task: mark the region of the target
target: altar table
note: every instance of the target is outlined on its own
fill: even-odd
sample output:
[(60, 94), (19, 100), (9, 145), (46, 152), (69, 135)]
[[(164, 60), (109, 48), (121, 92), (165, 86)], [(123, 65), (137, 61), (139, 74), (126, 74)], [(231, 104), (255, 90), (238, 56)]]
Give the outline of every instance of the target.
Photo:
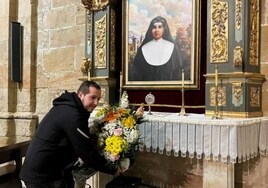
[(243, 162), (258, 155), (258, 152), (266, 153), (268, 142), (268, 117), (250, 118), (233, 118), (213, 119), (202, 114), (187, 114), (187, 116), (180, 116), (179, 113), (174, 113), (152, 112), (152, 116), (145, 112), (144, 121), (139, 127), (141, 134), (141, 141), (140, 150), (146, 150), (163, 154), (164, 152), (168, 155), (172, 154), (176, 156), (180, 155), (184, 158), (187, 154), (190, 158), (196, 157), (200, 159), (203, 157), (208, 160), (220, 161), (225, 162), (229, 161), (232, 163)]
[[(144, 122), (138, 126), (141, 134), (139, 150), (163, 154), (201, 159), (203, 172), (202, 175), (203, 183), (202, 188), (234, 188), (237, 181), (237, 177), (244, 173), (238, 167), (244, 162), (248, 162), (260, 154), (266, 154), (268, 145), (268, 117), (244, 118), (230, 118), (214, 119), (203, 114), (187, 114), (187, 116), (180, 116), (179, 113), (157, 112), (153, 112), (150, 116), (147, 111), (144, 114)], [(95, 176), (89, 179), (90, 185), (95, 188), (100, 187), (98, 183), (103, 182), (109, 178), (98, 173)], [(243, 177), (238, 180), (244, 181)]]

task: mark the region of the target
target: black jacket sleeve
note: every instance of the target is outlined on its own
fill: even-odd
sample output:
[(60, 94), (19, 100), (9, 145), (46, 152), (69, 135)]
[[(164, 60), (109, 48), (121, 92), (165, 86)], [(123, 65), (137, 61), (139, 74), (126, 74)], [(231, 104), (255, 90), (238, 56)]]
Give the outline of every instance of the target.
[(68, 124), (68, 126), (64, 125), (65, 134), (66, 134), (76, 153), (78, 157), (82, 159), (86, 166), (87, 166), (99, 171), (110, 174), (115, 174), (117, 170), (117, 167), (108, 165), (106, 159), (98, 152), (97, 147), (96, 141), (89, 133), (88, 125), (88, 121), (87, 117), (82, 114), (78, 112), (70, 117), (66, 117), (66, 124)]

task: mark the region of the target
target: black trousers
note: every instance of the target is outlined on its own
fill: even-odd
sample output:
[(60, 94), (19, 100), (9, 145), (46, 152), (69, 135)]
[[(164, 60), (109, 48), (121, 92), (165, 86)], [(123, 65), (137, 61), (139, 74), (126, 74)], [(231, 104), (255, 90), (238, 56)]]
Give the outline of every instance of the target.
[(29, 183), (25, 182), (26, 187), (29, 188), (67, 188), (67, 186), (64, 180), (56, 180), (58, 181), (54, 181), (45, 183), (39, 183), (41, 184), (35, 183)]
[(32, 183), (24, 182), (27, 188), (74, 188), (75, 185), (72, 173), (71, 171), (64, 171), (64, 175), (62, 179), (57, 180), (49, 182), (43, 183)]

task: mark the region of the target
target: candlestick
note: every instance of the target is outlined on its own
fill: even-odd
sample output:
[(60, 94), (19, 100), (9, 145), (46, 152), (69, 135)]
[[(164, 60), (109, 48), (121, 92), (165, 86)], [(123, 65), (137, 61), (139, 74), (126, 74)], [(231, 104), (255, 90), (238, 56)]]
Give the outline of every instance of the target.
[(219, 93), (218, 88), (218, 66), (216, 63), (215, 68), (215, 107), (214, 114), (212, 118), (213, 119), (221, 119), (220, 114), (219, 116), (219, 112), (218, 105), (219, 107), (218, 100), (218, 91)]
[[(215, 65), (215, 87), (219, 86), (218, 85), (218, 65)], [(216, 89), (217, 89), (217, 88), (216, 87)]]
[(184, 88), (184, 69), (182, 69), (182, 88)]
[(88, 80), (91, 80), (91, 66), (92, 68), (91, 64), (91, 60), (87, 58), (85, 58), (86, 63), (87, 61), (88, 67), (88, 73), (87, 71), (88, 76)]
[(123, 75), (121, 71), (120, 74), (120, 81), (119, 92), (120, 92), (119, 95), (121, 99), (122, 90), (123, 84)]
[(121, 71), (120, 73), (120, 88), (122, 88), (123, 82), (123, 75)]
[(181, 110), (179, 114), (181, 116), (185, 116), (186, 115), (185, 111), (184, 100), (184, 69), (182, 69), (182, 87), (181, 91), (182, 97), (182, 101)]

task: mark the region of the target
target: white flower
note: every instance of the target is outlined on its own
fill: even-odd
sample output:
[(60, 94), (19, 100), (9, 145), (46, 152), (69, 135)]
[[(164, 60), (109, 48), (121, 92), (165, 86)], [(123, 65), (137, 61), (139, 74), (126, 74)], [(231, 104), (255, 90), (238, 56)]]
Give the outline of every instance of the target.
[(113, 135), (117, 125), (116, 122), (109, 122), (111, 123), (107, 123), (104, 127), (105, 131), (106, 129), (110, 135)]
[(129, 134), (126, 135), (126, 139), (128, 143), (132, 143), (138, 140), (139, 136), (139, 131), (134, 129), (132, 129)]
[(129, 107), (129, 103), (128, 96), (126, 91), (124, 91), (122, 97), (121, 96), (120, 106), (124, 108), (128, 108)]

